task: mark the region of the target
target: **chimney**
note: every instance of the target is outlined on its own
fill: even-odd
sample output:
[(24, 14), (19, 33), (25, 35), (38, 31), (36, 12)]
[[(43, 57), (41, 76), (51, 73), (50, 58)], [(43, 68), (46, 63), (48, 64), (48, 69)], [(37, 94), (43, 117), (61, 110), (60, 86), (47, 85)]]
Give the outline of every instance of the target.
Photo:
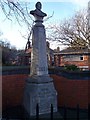
[(60, 47), (57, 47), (57, 52), (60, 52)]

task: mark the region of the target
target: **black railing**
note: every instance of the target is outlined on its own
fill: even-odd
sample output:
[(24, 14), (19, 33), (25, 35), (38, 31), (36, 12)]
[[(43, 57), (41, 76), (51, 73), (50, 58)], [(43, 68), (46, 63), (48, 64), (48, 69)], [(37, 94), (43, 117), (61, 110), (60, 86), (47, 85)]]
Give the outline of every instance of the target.
[(63, 115), (64, 120), (68, 119), (67, 118), (67, 109), (65, 105), (64, 107), (64, 117)]
[[(39, 110), (39, 104), (36, 104), (36, 120), (39, 120), (40, 119)], [(50, 120), (53, 120), (53, 104), (51, 104), (51, 108), (50, 111), (51, 109), (50, 116)]]
[(53, 104), (51, 104), (51, 120), (53, 120)]
[(90, 114), (89, 116), (90, 110), (90, 104), (88, 105), (88, 109), (80, 109), (80, 106), (78, 105), (77, 104), (76, 108), (72, 109), (67, 107), (66, 105), (63, 107), (58, 108), (58, 112), (54, 113), (54, 108), (52, 103), (50, 106), (50, 110), (51, 110), (49, 114), (45, 114), (41, 115), (40, 112), (40, 107), (38, 103), (36, 105), (36, 115), (34, 116), (30, 116), (26, 111), (24, 108), (19, 106), (20, 107), (13, 107), (15, 108), (10, 107), (8, 108), (4, 111), (3, 112), (3, 117), (2, 115), (3, 119), (1, 120), (10, 120), (8, 119), (13, 120), (15, 119), (16, 120), (20, 118), (20, 120), (90, 120)]
[(39, 120), (39, 105), (37, 103), (36, 108), (36, 120)]
[[(57, 119), (59, 120), (69, 120), (68, 116), (69, 118), (68, 113), (68, 109), (65, 105), (63, 108), (64, 112), (63, 110), (63, 114), (64, 115), (60, 114), (60, 118)], [(53, 119), (58, 120), (54, 117), (56, 117), (53, 111), (53, 104), (51, 104), (51, 110), (50, 115), (48, 119), (49, 120), (55, 120)], [(76, 115), (75, 120), (81, 120), (80, 117), (80, 109), (79, 105), (77, 105), (75, 111), (76, 109)], [(36, 120), (42, 120), (40, 119), (39, 110), (39, 105), (37, 103), (36, 108)], [(88, 114), (90, 111), (90, 105), (88, 105)], [(88, 115), (86, 119), (88, 120), (89, 119)], [(70, 120), (71, 120), (71, 119), (70, 118)], [(85, 119), (84, 118), (84, 120), (85, 120)]]
[(79, 105), (77, 105), (77, 120), (79, 120)]
[(90, 103), (88, 106), (88, 120), (90, 120)]

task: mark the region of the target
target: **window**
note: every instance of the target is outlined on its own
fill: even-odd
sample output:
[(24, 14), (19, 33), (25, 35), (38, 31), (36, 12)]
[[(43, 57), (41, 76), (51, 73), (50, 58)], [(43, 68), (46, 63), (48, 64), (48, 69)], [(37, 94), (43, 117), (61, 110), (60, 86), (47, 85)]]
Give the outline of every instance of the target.
[(80, 55), (80, 60), (84, 60), (82, 55), (81, 57)]
[(82, 55), (65, 55), (61, 58), (65, 61), (83, 61), (84, 60), (84, 56)]

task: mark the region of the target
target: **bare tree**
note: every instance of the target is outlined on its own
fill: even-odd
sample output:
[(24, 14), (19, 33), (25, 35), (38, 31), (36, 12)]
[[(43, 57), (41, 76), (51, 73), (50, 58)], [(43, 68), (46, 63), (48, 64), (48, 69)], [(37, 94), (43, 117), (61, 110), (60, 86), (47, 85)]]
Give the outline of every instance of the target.
[(29, 12), (29, 8), (28, 7), (30, 6), (30, 2), (21, 2), (17, 0), (18, 1), (14, 0), (1, 0), (0, 2), (0, 6), (2, 10), (6, 17), (7, 20), (8, 18), (11, 22), (13, 18), (16, 19), (20, 26), (22, 26), (22, 24), (25, 24), (29, 31), (30, 31), (32, 26), (34, 22), (33, 18), (30, 16)]
[(64, 22), (60, 22), (62, 23), (55, 25), (57, 24), (50, 26), (51, 32), (50, 36), (48, 36), (48, 39), (54, 41), (59, 41), (57, 42), (61, 43), (65, 45), (68, 45), (72, 47), (80, 47), (82, 48), (88, 46), (89, 42), (89, 38), (88, 40), (89, 36), (88, 26), (87, 11), (85, 10), (77, 12), (76, 13), (72, 18), (71, 18), (67, 20), (64, 20)]
[[(25, 31), (27, 31), (27, 35), (25, 35), (27, 37), (24, 37), (24, 38), (29, 39), (30, 37), (31, 31), (32, 25), (33, 27), (34, 21), (32, 17), (31, 17), (29, 13), (30, 9), (29, 10), (30, 4), (30, 2), (21, 2), (17, 0), (18, 1), (14, 0), (0, 0), (0, 6), (2, 11), (0, 12), (3, 12), (6, 18), (4, 18), (10, 20), (10, 22), (13, 22), (13, 20), (17, 22), (18, 22), (18, 23), (22, 28), (24, 24), (24, 26), (25, 26), (27, 30)], [(22, 35), (22, 38), (24, 35), (20, 34)], [(19, 32), (21, 33), (21, 31)]]
[[(7, 19), (11, 21), (12, 21), (12, 18), (15, 18), (21, 27), (23, 23), (24, 24), (25, 24), (27, 28), (28, 33), (26, 34), (28, 35), (22, 35), (22, 33), (20, 32), (22, 36), (23, 37), (28, 40), (30, 41), (31, 31), (32, 33), (32, 28), (34, 24), (35, 21), (34, 20), (30, 14), (30, 2), (21, 2), (17, 0), (0, 0), (0, 6), (2, 10), (3, 13), (5, 14), (6, 18)], [(48, 19), (52, 18), (54, 13), (53, 11), (52, 15), (49, 16), (44, 19), (44, 21), (48, 21)]]

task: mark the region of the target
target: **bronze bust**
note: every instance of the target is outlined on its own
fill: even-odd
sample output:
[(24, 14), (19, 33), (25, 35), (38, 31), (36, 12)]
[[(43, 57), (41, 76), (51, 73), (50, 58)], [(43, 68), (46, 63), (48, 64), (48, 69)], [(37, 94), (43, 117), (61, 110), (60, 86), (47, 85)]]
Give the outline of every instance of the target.
[(47, 16), (47, 14), (41, 11), (42, 6), (41, 2), (37, 2), (35, 6), (37, 8), (34, 10), (30, 11), (30, 14), (34, 16), (36, 19), (36, 21), (43, 21), (43, 17)]

